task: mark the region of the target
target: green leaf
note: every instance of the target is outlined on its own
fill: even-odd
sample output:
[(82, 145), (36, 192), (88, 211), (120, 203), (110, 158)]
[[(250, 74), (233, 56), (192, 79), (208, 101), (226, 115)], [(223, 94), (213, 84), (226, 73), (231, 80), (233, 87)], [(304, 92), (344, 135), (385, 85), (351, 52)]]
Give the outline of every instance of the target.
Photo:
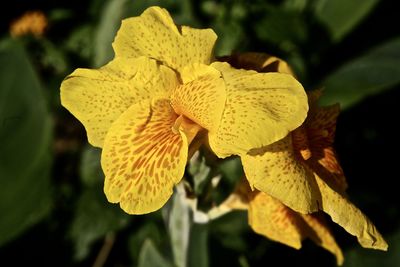
[(0, 212), (2, 218), (0, 222), (0, 245), (4, 244), (17, 236), (47, 215), (50, 210), (51, 202), (50, 170), (52, 161), (50, 151), (52, 132), (52, 125), (40, 84), (23, 48), (18, 42), (11, 40), (3, 40), (0, 44), (0, 98)]
[(342, 108), (347, 108), (357, 103), (367, 96), (381, 92), (392, 87), (400, 82), (400, 37), (382, 45), (374, 49), (362, 57), (358, 58), (343, 66), (328, 77), (322, 84), (325, 89), (321, 102), (324, 104), (340, 103)]
[(196, 195), (200, 195), (203, 191), (206, 184), (207, 184), (208, 178), (210, 178), (210, 172), (211, 170), (209, 166), (207, 166), (204, 156), (201, 156), (198, 152), (194, 154), (194, 155), (190, 160), (188, 166), (188, 171), (191, 176), (192, 174), (194, 185), (194, 191)]
[(208, 242), (208, 224), (193, 224), (191, 229), (190, 236), (189, 246), (188, 259), (188, 266), (193, 267), (209, 267)]
[(183, 183), (181, 183), (176, 186), (176, 190), (173, 195), (171, 200), (168, 204), (163, 210), (168, 229), (168, 232), (170, 237), (172, 250), (174, 258), (174, 262), (177, 267), (185, 267), (187, 264), (187, 256), (189, 240), (190, 228), (190, 208), (187, 202), (185, 201), (186, 195)]
[(101, 19), (96, 32), (94, 42), (95, 42), (94, 49), (95, 50), (94, 65), (96, 67), (100, 67), (113, 58), (114, 54), (112, 47), (112, 43), (119, 28), (121, 24), (121, 21), (125, 15), (127, 0), (112, 0), (107, 2), (105, 6), (101, 15)]
[(170, 262), (166, 260), (156, 248), (150, 239), (146, 239), (141, 249), (139, 257), (138, 266), (139, 267), (171, 267), (173, 266)]
[(294, 10), (278, 8), (270, 6), (266, 6), (259, 19), (253, 26), (257, 36), (261, 40), (279, 46), (283, 50), (290, 51), (295, 50), (296, 46), (306, 42), (308, 35), (308, 30), (301, 13)]
[(74, 256), (76, 260), (81, 260), (85, 258), (90, 251), (91, 245), (100, 238), (105, 236), (108, 233), (122, 229), (127, 225), (130, 219), (130, 216), (126, 214), (117, 206), (107, 202), (100, 188), (97, 189), (87, 190), (82, 194), (78, 200), (75, 216), (72, 222), (70, 232), (70, 237), (73, 239), (75, 247), (75, 254)]
[(356, 267), (360, 266), (367, 267), (377, 267), (375, 266), (385, 267), (400, 266), (400, 228), (396, 232), (387, 237), (387, 241), (389, 245), (389, 248), (387, 252), (374, 250), (368, 250), (364, 248), (358, 246), (346, 252), (345, 255), (344, 267)]
[(315, 8), (315, 14), (318, 19), (328, 28), (334, 41), (339, 41), (363, 20), (372, 10), (379, 1), (377, 0), (350, 0), (352, 1), (344, 0), (322, 0), (316, 1)]
[(89, 187), (93, 187), (97, 186), (98, 188), (102, 186), (104, 182), (104, 174), (101, 168), (101, 149), (97, 148), (87, 145), (82, 152), (82, 156), (80, 164), (80, 176), (82, 181), (85, 186)]
[(144, 223), (140, 227), (136, 227), (129, 237), (128, 244), (130, 255), (133, 261), (137, 263), (139, 256), (140, 252), (139, 248), (143, 246), (145, 240), (150, 239), (154, 245), (159, 246), (163, 241), (165, 234), (161, 233), (161, 229), (165, 229), (161, 226), (155, 222), (151, 220), (148, 216)]

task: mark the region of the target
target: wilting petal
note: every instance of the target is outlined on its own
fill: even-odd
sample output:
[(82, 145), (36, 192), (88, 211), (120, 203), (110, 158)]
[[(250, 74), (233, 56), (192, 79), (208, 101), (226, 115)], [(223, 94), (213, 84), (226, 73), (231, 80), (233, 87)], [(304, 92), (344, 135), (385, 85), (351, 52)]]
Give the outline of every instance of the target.
[(156, 61), (143, 57), (139, 58), (131, 59), (116, 58), (108, 64), (99, 69), (94, 70), (88, 69), (77, 69), (62, 82), (61, 89), (61, 99), (62, 105), (68, 109), (71, 113), (81, 121), (87, 131), (89, 142), (95, 146), (102, 147), (107, 132), (116, 119), (133, 104), (138, 103), (143, 100), (149, 99), (153, 96), (160, 94), (169, 94), (170, 90), (176, 86), (178, 82), (176, 75), (173, 70), (167, 67), (158, 65)]
[(339, 103), (331, 106), (325, 107), (316, 107), (310, 108), (310, 111), (306, 121), (305, 125), (308, 130), (308, 136), (310, 145), (315, 146), (310, 148), (313, 150), (317, 150), (321, 147), (326, 147), (326, 144), (331, 145), (333, 144), (335, 135), (336, 125), (337, 118), (340, 112)]
[(303, 166), (294, 155), (292, 143), (290, 135), (273, 144), (257, 150), (241, 157), (245, 173), (250, 185), (255, 188), (268, 194), (280, 201), (293, 210), (303, 213), (310, 213), (318, 210), (318, 203), (321, 197), (312, 172)]
[(333, 190), (317, 175), (315, 175), (322, 196), (321, 209), (331, 216), (333, 221), (341, 226), (349, 233), (357, 237), (358, 241), (363, 247), (383, 250), (387, 250), (388, 245), (387, 244), (381, 235), (369, 219), (354, 205), (348, 200), (337, 192)]
[(340, 248), (337, 244), (329, 228), (328, 228), (326, 220), (318, 213), (313, 214), (297, 214), (302, 217), (304, 221), (308, 226), (304, 228), (304, 234), (311, 239), (317, 244), (324, 248), (336, 256), (337, 264), (342, 265), (344, 260), (342, 252)]
[(301, 222), (294, 211), (288, 208), (279, 201), (264, 193), (260, 192), (254, 192), (249, 204), (249, 212), (248, 216), (250, 225), (254, 231), (271, 239), (280, 242), (297, 249), (301, 248), (302, 235), (301, 232)]
[(209, 29), (194, 29), (186, 26), (176, 27), (168, 11), (159, 7), (151, 7), (146, 10), (138, 17), (130, 18), (123, 20), (121, 27), (116, 36), (113, 46), (116, 56), (121, 57), (134, 58), (140, 56), (146, 56), (160, 61), (164, 64), (169, 66), (177, 70), (191, 63), (198, 63), (209, 64), (212, 58), (213, 48), (217, 37), (213, 30)]
[(177, 87), (172, 91), (171, 98), (171, 103), (176, 113), (184, 115), (203, 127), (209, 131), (216, 131), (220, 123), (226, 99), (225, 85), (220, 73), (211, 67), (203, 65), (200, 76), (193, 77), (193, 80)]
[(295, 76), (292, 70), (286, 62), (279, 58), (264, 53), (248, 52), (236, 54), (220, 59), (220, 61), (225, 61), (234, 67), (240, 69), (254, 70), (258, 72), (276, 72), (289, 74)]
[(233, 154), (244, 155), (250, 150), (254, 148), (260, 148), (283, 138), (292, 130), (298, 127), (306, 118), (308, 107), (306, 94), (302, 86), (291, 75), (276, 73), (258, 73), (254, 71), (242, 70), (238, 70), (231, 67), (226, 63), (216, 62), (211, 65), (221, 71), (226, 87), (226, 91), (227, 97), (225, 107), (221, 122), (217, 131), (209, 133), (209, 142), (210, 146), (216, 155), (220, 157), (226, 157)]
[(172, 194), (173, 186), (180, 181), (183, 175), (187, 159), (188, 145), (186, 134), (171, 130), (177, 117), (167, 99), (159, 99), (150, 104), (150, 101), (144, 101), (131, 107), (119, 117), (110, 129), (105, 140), (101, 163), (106, 177), (104, 188), (105, 193), (109, 201), (115, 203), (119, 202), (122, 209), (130, 214), (140, 214), (152, 212), (162, 207)]

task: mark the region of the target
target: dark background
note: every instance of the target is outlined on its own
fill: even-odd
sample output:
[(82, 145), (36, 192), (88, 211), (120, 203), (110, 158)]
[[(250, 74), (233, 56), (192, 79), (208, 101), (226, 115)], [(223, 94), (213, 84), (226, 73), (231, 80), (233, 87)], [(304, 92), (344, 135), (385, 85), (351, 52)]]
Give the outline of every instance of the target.
[[(149, 5), (160, 5), (167, 8), (177, 23), (197, 27), (212, 27), (219, 37), (215, 55), (222, 56), (232, 52), (255, 51), (276, 55), (288, 61), (293, 67), (299, 79), (307, 89), (325, 88), (324, 104), (341, 103), (343, 109), (337, 124), (336, 148), (348, 181), (350, 198), (375, 224), (389, 243), (389, 252), (384, 252), (362, 249), (354, 238), (334, 223), (330, 224), (345, 255), (345, 266), (400, 266), (400, 220), (398, 180), (399, 139), (397, 135), (400, 74), (400, 32), (397, 1), (355, 1), (356, 8), (348, 0), (307, 1), (303, 0), (243, 1), (132, 1), (124, 0), (102, 1), (97, 0), (83, 1), (20, 1), (16, 0), (1, 9), (0, 24), (0, 89), (0, 178), (0, 265), (79, 266), (153, 266), (144, 262), (143, 241), (149, 239), (165, 260), (172, 261), (172, 255), (168, 235), (161, 212), (140, 216), (128, 216), (117, 207), (106, 202), (102, 189), (103, 176), (99, 164), (100, 151), (89, 146), (83, 126), (59, 104), (59, 86), (63, 78), (78, 67), (99, 67), (112, 58), (111, 43), (122, 18), (139, 15)], [(243, 212), (234, 212), (206, 225), (196, 225), (193, 231), (201, 240), (190, 248), (190, 266), (222, 266), (274, 266), (281, 265), (336, 266), (334, 257), (308, 240), (303, 241), (303, 248), (298, 251), (254, 234), (247, 225), (247, 215)], [(9, 37), (10, 23), (29, 10), (40, 10), (47, 16), (49, 25), (42, 37), (25, 36), (14, 38)], [(240, 167), (230, 167), (234, 177), (223, 177), (228, 185), (240, 174)], [(104, 264), (93, 265), (107, 247), (111, 249)], [(154, 266), (163, 266), (161, 259)], [(351, 25), (341, 31), (344, 24)]]

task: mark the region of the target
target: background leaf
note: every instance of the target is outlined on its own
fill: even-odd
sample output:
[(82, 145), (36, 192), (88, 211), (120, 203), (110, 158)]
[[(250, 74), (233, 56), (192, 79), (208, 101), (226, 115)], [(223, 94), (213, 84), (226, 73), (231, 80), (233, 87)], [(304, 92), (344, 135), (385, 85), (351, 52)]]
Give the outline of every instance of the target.
[(0, 214), (2, 214), (0, 222), (0, 246), (15, 237), (47, 215), (51, 206), (50, 169), (52, 161), (50, 150), (50, 145), (52, 137), (52, 125), (40, 84), (23, 48), (17, 41), (5, 40), (0, 43), (0, 169)]
[(372, 50), (365, 55), (351, 61), (340, 68), (328, 77), (322, 84), (325, 89), (322, 99), (322, 104), (331, 104), (336, 102), (340, 103), (343, 109), (355, 104), (367, 96), (381, 92), (385, 89), (388, 89), (400, 82), (400, 70), (399, 66), (400, 58), (400, 37), (386, 43)]
[(146, 239), (141, 249), (139, 256), (138, 267), (172, 267), (173, 265), (164, 258), (154, 245), (150, 239)]
[(100, 67), (113, 58), (114, 54), (113, 50), (111, 45), (113, 41), (117, 31), (120, 28), (122, 17), (123, 19), (127, 12), (127, 0), (109, 0), (104, 7), (99, 25), (95, 33), (95, 43), (94, 47), (95, 51), (94, 64), (95, 67)]
[(350, 0), (352, 1), (344, 0), (320, 0), (316, 1), (315, 10), (315, 14), (318, 19), (327, 27), (331, 34), (332, 39), (335, 41), (339, 41), (363, 20), (371, 11), (374, 7), (379, 1), (377, 0)]

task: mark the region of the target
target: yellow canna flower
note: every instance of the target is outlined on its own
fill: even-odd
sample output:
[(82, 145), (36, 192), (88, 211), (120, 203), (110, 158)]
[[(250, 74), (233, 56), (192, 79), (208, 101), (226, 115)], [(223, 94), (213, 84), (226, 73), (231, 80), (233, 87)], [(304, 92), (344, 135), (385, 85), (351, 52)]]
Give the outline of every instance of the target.
[(159, 209), (170, 197), (173, 188), (182, 178), (188, 157), (188, 148), (198, 133), (205, 133), (211, 149), (220, 157), (234, 155), (244, 155), (253, 148), (259, 148), (280, 140), (304, 121), (308, 108), (307, 99), (304, 89), (291, 75), (279, 73), (260, 73), (253, 71), (233, 68), (229, 63), (213, 62), (213, 48), (217, 37), (211, 29), (195, 29), (185, 26), (176, 26), (167, 11), (158, 7), (150, 7), (142, 15), (124, 20), (113, 44), (116, 58), (98, 70), (77, 69), (64, 80), (61, 86), (61, 104), (83, 123), (86, 129), (89, 141), (92, 145), (103, 148), (101, 162), (105, 177), (104, 192), (111, 203), (120, 203), (121, 208), (131, 214), (147, 213)]
[(256, 190), (252, 191), (247, 181), (243, 178), (237, 186), (235, 191), (217, 208), (226, 212), (234, 209), (239, 210), (248, 210), (248, 221), (253, 231), (270, 239), (287, 245), (296, 249), (300, 249), (302, 245), (302, 240), (309, 238), (317, 244), (330, 252), (336, 256), (337, 264), (342, 265), (344, 259), (342, 252), (328, 226), (322, 213), (302, 214), (294, 211), (283, 204), (278, 200), (263, 192)]
[[(259, 149), (254, 149), (247, 154), (241, 157), (245, 173), (251, 188), (263, 192), (259, 198), (263, 199), (267, 198), (264, 194), (292, 210), (302, 214), (307, 214), (321, 210), (330, 215), (333, 221), (343, 227), (346, 231), (355, 236), (363, 247), (386, 250), (388, 245), (370, 220), (353, 204), (349, 201), (345, 194), (347, 183), (337, 159), (333, 148), (333, 144), (336, 126), (336, 119), (339, 113), (339, 106), (319, 107), (316, 103), (322, 91), (314, 91), (309, 94), (310, 111), (304, 123), (284, 138), (272, 144)], [(228, 60), (237, 64), (245, 62), (249, 68), (268, 68), (276, 71), (280, 69), (287, 73), (292, 72), (285, 62), (276, 62), (274, 67), (263, 65), (270, 57), (266, 55), (261, 55), (249, 57), (245, 55), (238, 55)]]

